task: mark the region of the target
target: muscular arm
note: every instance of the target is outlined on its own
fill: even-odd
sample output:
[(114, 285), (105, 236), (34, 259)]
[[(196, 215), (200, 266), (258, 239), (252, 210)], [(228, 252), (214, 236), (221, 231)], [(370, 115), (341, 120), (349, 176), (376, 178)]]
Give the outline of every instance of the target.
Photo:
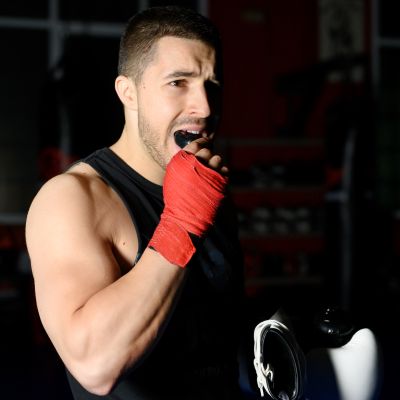
[(153, 341), (170, 308), (185, 273), (183, 269), (169, 263), (157, 253), (147, 249), (135, 268), (122, 277), (113, 253), (111, 241), (102, 227), (99, 212), (93, 205), (92, 192), (86, 188), (72, 175), (66, 174), (57, 178), (45, 186), (32, 204), (27, 221), (27, 242), (34, 275), (38, 308), (43, 324), (57, 351), (70, 371), (89, 391), (99, 394), (107, 393), (122, 371), (137, 360)]
[[(110, 391), (115, 382), (122, 372), (138, 360), (154, 341), (170, 310), (187, 271), (171, 263), (154, 250), (146, 249), (138, 263), (123, 277), (113, 252), (113, 231), (105, 222), (108, 208), (96, 201), (96, 188), (83, 176), (68, 173), (57, 177), (45, 185), (35, 198), (28, 215), (26, 237), (33, 270), (38, 308), (44, 326), (57, 351), (68, 369), (85, 388), (91, 392), (102, 395)], [(224, 172), (220, 158), (192, 143), (189, 148), (208, 165)], [(133, 243), (127, 244), (137, 248), (137, 237), (135, 232)]]

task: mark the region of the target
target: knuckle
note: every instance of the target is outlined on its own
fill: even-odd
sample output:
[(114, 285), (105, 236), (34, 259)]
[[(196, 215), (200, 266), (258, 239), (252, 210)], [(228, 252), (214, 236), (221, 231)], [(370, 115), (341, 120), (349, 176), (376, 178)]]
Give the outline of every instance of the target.
[(200, 148), (196, 154), (198, 156), (204, 159), (209, 160), (211, 159), (212, 155), (211, 151), (209, 149), (205, 148)]

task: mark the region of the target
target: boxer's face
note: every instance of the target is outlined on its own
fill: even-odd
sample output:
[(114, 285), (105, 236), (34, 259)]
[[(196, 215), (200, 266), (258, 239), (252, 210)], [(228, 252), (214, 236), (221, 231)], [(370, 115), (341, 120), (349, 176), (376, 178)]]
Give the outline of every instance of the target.
[(202, 134), (211, 135), (213, 128), (208, 125), (214, 111), (212, 105), (215, 101), (214, 97), (217, 96), (219, 84), (215, 79), (215, 53), (213, 49), (200, 41), (173, 37), (163, 37), (157, 43), (154, 58), (145, 69), (137, 88), (138, 114), (138, 123), (139, 133), (145, 150), (158, 165), (165, 169), (170, 159), (179, 149), (174, 140), (174, 132), (178, 130), (184, 130)]

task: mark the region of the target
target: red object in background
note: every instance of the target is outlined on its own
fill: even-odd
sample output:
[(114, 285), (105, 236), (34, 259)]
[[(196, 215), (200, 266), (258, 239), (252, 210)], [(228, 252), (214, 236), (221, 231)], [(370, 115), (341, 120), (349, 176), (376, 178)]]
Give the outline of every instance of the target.
[(276, 91), (277, 78), (281, 75), (305, 68), (316, 63), (317, 59), (317, 0), (297, 2), (290, 0), (271, 1), (259, 0), (237, 0), (229, 2), (229, 7), (223, 6), (217, 2), (210, 2), (209, 15), (219, 28), (222, 36), (224, 51), (224, 75), (225, 85), (223, 114), (220, 134), (232, 137), (269, 137), (276, 134), (276, 129), (285, 119), (285, 106)]

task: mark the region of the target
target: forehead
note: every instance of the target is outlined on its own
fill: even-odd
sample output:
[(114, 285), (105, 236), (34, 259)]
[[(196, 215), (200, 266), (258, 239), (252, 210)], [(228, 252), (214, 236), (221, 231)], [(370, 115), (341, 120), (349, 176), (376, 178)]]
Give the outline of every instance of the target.
[(176, 70), (188, 70), (200, 74), (204, 74), (208, 76), (213, 76), (215, 67), (215, 50), (210, 46), (199, 40), (187, 39), (168, 36), (159, 39), (155, 45), (155, 49), (154, 57), (147, 69), (157, 71), (161, 73)]

